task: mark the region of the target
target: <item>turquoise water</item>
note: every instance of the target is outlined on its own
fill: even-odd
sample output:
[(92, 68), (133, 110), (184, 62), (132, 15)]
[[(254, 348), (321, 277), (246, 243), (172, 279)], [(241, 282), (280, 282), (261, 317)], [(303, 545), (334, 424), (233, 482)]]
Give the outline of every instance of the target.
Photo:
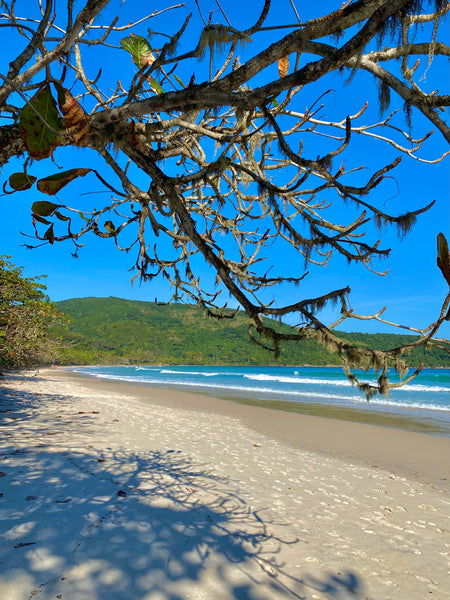
[[(131, 382), (194, 391), (227, 398), (257, 400), (279, 409), (311, 413), (308, 407), (328, 408), (336, 414), (347, 411), (385, 415), (406, 420), (418, 420), (436, 426), (438, 435), (450, 435), (450, 369), (429, 369), (422, 371), (416, 379), (402, 388), (392, 390), (389, 398), (378, 396), (368, 402), (349, 382), (340, 368), (327, 367), (319, 368), (293, 367), (243, 367), (141, 366), (93, 366), (72, 369), (93, 377)], [(377, 377), (371, 372), (360, 374), (365, 381), (374, 381)], [(392, 381), (399, 379), (394, 375)]]

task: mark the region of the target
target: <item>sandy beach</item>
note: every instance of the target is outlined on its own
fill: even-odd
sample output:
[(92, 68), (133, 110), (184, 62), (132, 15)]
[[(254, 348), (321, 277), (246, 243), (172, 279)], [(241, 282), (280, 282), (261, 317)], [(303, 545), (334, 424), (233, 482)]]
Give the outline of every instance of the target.
[(449, 599), (450, 499), (450, 440), (416, 433), (254, 407), (189, 393), (89, 379), (60, 369), (10, 375), (0, 380), (0, 598), (7, 600), (275, 600), (284, 599), (327, 600), (367, 599), (374, 600)]

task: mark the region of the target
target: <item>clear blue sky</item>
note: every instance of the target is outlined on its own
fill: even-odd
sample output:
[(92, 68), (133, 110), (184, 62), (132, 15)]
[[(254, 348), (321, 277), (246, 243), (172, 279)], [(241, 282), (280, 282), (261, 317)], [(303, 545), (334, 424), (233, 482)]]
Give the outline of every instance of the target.
[[(387, 277), (379, 277), (360, 267), (349, 267), (346, 262), (336, 257), (327, 268), (313, 268), (301, 291), (307, 297), (313, 297), (339, 287), (350, 285), (352, 305), (358, 313), (372, 313), (387, 305), (386, 319), (422, 328), (433, 321), (446, 294), (446, 284), (436, 265), (436, 235), (442, 231), (448, 238), (449, 212), (449, 160), (433, 165), (421, 163), (405, 157), (395, 173), (395, 180), (389, 180), (369, 198), (388, 212), (399, 214), (416, 209), (436, 199), (436, 204), (429, 212), (419, 217), (416, 228), (403, 239), (398, 238), (394, 229), (382, 231), (383, 246), (392, 248), (391, 258), (375, 266), (382, 270), (390, 269)], [(12, 255), (13, 263), (25, 266), (25, 273), (30, 276), (46, 274), (47, 292), (53, 301), (82, 296), (115, 296), (139, 300), (167, 299), (171, 292), (163, 281), (131, 286), (134, 256), (119, 252), (111, 240), (101, 240), (92, 235), (87, 236), (77, 259), (72, 258), (73, 247), (70, 242), (28, 250), (23, 245), (30, 242), (20, 232), (32, 234), (30, 207), (36, 199), (46, 199), (36, 190), (0, 197), (0, 254)], [(342, 76), (333, 75), (307, 93), (306, 103), (326, 87), (333, 89), (321, 114), (325, 118), (341, 120), (345, 115), (357, 112), (367, 98), (370, 103), (368, 115), (377, 118), (378, 106), (375, 87), (367, 76), (357, 76), (349, 88), (342, 87)], [(57, 172), (57, 165), (63, 168), (101, 166), (90, 150), (75, 151), (61, 147), (54, 154), (55, 166), (50, 159), (33, 164), (33, 174), (41, 176)], [(371, 146), (371, 156), (364, 155), (367, 147), (363, 140), (355, 140), (346, 156), (350, 164), (367, 164), (369, 173), (399, 154), (380, 142)], [(69, 186), (58, 195), (58, 202), (81, 206), (100, 206), (102, 195), (78, 196), (87, 192), (100, 192), (103, 186), (93, 177), (87, 177)], [(145, 36), (148, 27), (172, 34), (190, 11), (195, 14), (189, 32), (197, 31), (200, 23), (194, 0), (188, 0), (185, 7), (144, 23), (137, 32)], [(134, 68), (127, 53), (122, 50), (112, 50), (108, 63), (91, 65), (93, 69), (103, 66), (103, 77), (111, 76), (111, 87), (120, 78), (132, 74)], [(240, 28), (251, 26), (263, 2), (245, 3), (233, 1), (223, 3), (233, 24)], [(9, 63), (21, 48), (12, 32), (2, 29), (3, 47), (0, 72), (7, 73)], [(268, 23), (296, 22), (289, 0), (274, 2)], [(123, 24), (146, 15), (147, 3), (128, 0), (121, 7)], [(424, 145), (421, 156), (429, 161), (436, 158), (448, 148), (441, 135), (437, 133)], [(317, 5), (322, 14), (340, 7), (341, 0), (305, 6), (303, 2), (297, 2), (302, 20), (309, 18)], [(442, 60), (434, 76), (441, 93), (448, 93), (448, 68)], [(392, 331), (381, 325), (350, 321), (347, 330), (370, 331)], [(3, 169), (1, 176), (2, 185), (13, 172), (21, 170), (21, 161), (12, 160)], [(255, 36), (255, 41), (244, 49), (245, 56), (268, 43), (265, 36)], [(215, 2), (199, 0), (206, 16), (212, 8), (218, 15), (213, 21), (222, 21)], [(417, 126), (417, 137), (425, 131), (424, 120), (414, 110), (413, 121)], [(285, 303), (297, 300), (286, 288), (280, 293)], [(186, 43), (188, 50), (198, 41), (196, 35), (187, 34)], [(172, 6), (170, 2), (151, 2), (151, 10)], [(16, 11), (24, 13), (30, 3), (18, 1)], [(107, 15), (111, 14), (122, 4), (116, 0)], [(201, 82), (202, 65), (198, 65), (197, 83)], [(402, 106), (393, 95), (392, 106)], [(102, 25), (109, 21), (104, 16)]]

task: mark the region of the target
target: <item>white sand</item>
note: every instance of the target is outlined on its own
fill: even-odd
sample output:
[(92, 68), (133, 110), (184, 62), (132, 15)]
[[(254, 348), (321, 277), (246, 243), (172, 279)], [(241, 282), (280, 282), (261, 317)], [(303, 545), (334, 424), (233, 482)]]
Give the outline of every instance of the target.
[[(344, 600), (358, 598), (377, 600), (449, 600), (450, 499), (445, 490), (447, 472), (442, 474), (440, 487), (381, 469), (288, 445), (250, 427), (247, 421), (212, 411), (190, 410), (143, 402), (126, 393), (126, 387), (108, 393), (86, 380), (62, 377), (59, 372), (48, 371), (37, 377), (21, 375), (0, 381), (0, 494), (0, 599), (8, 600), (265, 600), (291, 599)], [(157, 400), (158, 390), (148, 389), (149, 398)]]

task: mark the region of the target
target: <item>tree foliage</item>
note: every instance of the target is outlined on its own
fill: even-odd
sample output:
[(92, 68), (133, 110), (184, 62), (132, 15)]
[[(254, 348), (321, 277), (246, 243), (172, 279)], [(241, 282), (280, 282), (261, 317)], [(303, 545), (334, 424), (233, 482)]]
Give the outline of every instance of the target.
[(50, 361), (51, 342), (47, 335), (47, 331), (50, 326), (62, 321), (62, 315), (49, 300), (45, 293), (45, 285), (38, 282), (38, 278), (24, 277), (22, 273), (23, 268), (14, 265), (7, 256), (0, 256), (0, 367), (12, 368), (28, 366)]
[[(23, 154), (23, 168), (4, 184), (5, 193), (34, 189), (51, 196), (80, 176), (96, 177), (106, 189), (101, 207), (87, 210), (60, 202), (35, 201), (31, 210), (36, 239), (48, 244), (71, 240), (76, 256), (87, 233), (113, 240), (119, 250), (134, 252), (136, 276), (148, 281), (161, 276), (171, 283), (174, 298), (197, 302), (217, 318), (228, 317), (226, 296), (245, 310), (252, 322), (252, 339), (278, 354), (281, 342), (314, 339), (341, 357), (352, 381), (368, 395), (389, 390), (388, 366), (404, 372), (404, 355), (417, 345), (445, 344), (434, 337), (448, 314), (449, 294), (443, 299), (435, 321), (419, 333), (417, 341), (386, 351), (362, 348), (342, 338), (334, 328), (347, 319), (382, 319), (383, 310), (373, 315), (359, 315), (350, 305), (347, 285), (315, 297), (303, 299), (297, 288), (308, 274), (308, 265), (329, 265), (335, 255), (375, 272), (374, 261), (390, 254), (371, 229), (395, 226), (403, 236), (432, 202), (400, 214), (386, 211), (381, 183), (392, 175), (402, 158), (421, 161), (422, 148), (432, 131), (417, 137), (410, 131), (412, 110), (449, 142), (450, 128), (444, 118), (450, 95), (429, 87), (427, 75), (450, 50), (438, 37), (450, 6), (441, 0), (357, 0), (339, 5), (331, 13), (301, 22), (295, 7), (282, 26), (271, 24), (270, 0), (263, 0), (250, 28), (234, 26), (218, 2), (220, 23), (204, 17), (197, 3), (205, 27), (192, 31), (190, 14), (176, 31), (145, 31), (148, 22), (169, 10), (184, 10), (183, 5), (167, 6), (135, 22), (121, 24), (120, 14), (112, 16), (109, 0), (91, 0), (76, 12), (74, 2), (40, 2), (38, 19), (28, 3), (20, 14), (20, 2), (4, 2), (0, 26), (11, 28), (26, 45), (1, 76), (0, 107), (5, 116), (0, 128), (0, 164)], [(379, 89), (380, 119), (372, 122), (365, 92), (357, 88), (362, 104), (355, 114), (345, 114), (337, 121), (325, 121), (320, 112), (329, 95), (327, 75), (341, 71), (350, 87), (356, 73), (367, 72)], [(66, 146), (91, 149), (104, 164), (102, 171), (82, 166), (36, 180), (34, 161), (47, 160)], [(373, 168), (375, 151), (368, 150), (360, 165), (346, 164), (345, 157), (356, 136), (396, 151), (397, 158)], [(104, 76), (97, 66), (114, 61), (118, 54), (129, 57), (129, 74), (119, 81)], [(367, 388), (350, 371), (360, 366), (380, 371), (378, 386)], [(339, 305), (341, 316), (335, 323), (324, 323), (317, 312), (329, 303)], [(294, 314), (297, 324), (287, 331), (268, 325), (264, 317), (281, 318)], [(279, 304), (276, 289), (293, 286), (289, 303)], [(270, 260), (281, 253), (298, 256), (292, 264)], [(252, 52), (246, 50), (262, 36), (271, 43)], [(307, 90), (324, 82), (314, 101), (308, 98)], [(448, 261), (439, 250), (446, 279)], [(202, 274), (206, 263), (216, 280)], [(439, 248), (447, 248), (440, 237)]]

